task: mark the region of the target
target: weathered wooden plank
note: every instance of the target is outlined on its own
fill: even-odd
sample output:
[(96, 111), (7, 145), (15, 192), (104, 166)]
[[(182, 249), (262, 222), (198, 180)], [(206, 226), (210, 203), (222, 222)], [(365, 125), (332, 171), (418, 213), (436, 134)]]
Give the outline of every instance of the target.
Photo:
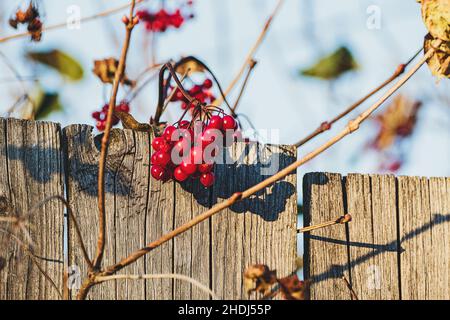
[[(209, 286), (210, 278), (209, 262), (210, 256), (210, 238), (209, 221), (205, 221), (185, 233), (180, 235), (174, 239), (174, 272), (192, 277), (204, 285)], [(196, 180), (189, 180), (181, 184), (176, 183), (176, 189), (175, 214), (174, 218), (175, 226), (179, 226), (187, 222), (210, 207), (211, 190), (203, 187), (196, 178)], [(182, 299), (186, 300), (199, 299), (209, 299), (208, 295), (189, 284), (178, 280), (174, 280), (174, 299)]]
[[(106, 224), (107, 232), (105, 252), (103, 265), (114, 264), (118, 259), (145, 245), (147, 195), (149, 179), (148, 168), (149, 160), (149, 152), (148, 135), (125, 130), (112, 130), (106, 167), (105, 183), (106, 195)], [(92, 135), (92, 127), (81, 125), (73, 125), (64, 129), (65, 138), (67, 147), (67, 193), (69, 202), (81, 226), (83, 238), (92, 260), (95, 253), (98, 231), (98, 215), (97, 186), (99, 151), (99, 144)], [(108, 282), (93, 288), (89, 296), (92, 299), (145, 299), (145, 281), (135, 281), (121, 280), (116, 283)], [(69, 264), (79, 267), (82, 278), (86, 275), (87, 267), (82, 258), (81, 252), (75, 234), (73, 225), (69, 223)], [(140, 274), (145, 273), (145, 260), (141, 260), (125, 269), (120, 273), (133, 274)]]
[[(344, 224), (317, 230), (304, 235), (305, 256), (304, 261), (304, 269), (305, 279), (311, 280), (312, 284), (310, 288), (310, 298), (314, 300), (327, 299), (350, 299), (350, 293), (341, 276), (345, 276), (350, 282), (348, 260), (348, 241)], [(322, 173), (310, 173), (305, 175), (303, 182), (304, 216), (304, 226), (308, 226), (313, 225), (334, 219), (345, 214), (344, 202), (342, 186), (342, 178), (340, 174)]]
[[(253, 197), (238, 203), (220, 214), (213, 217), (211, 221), (212, 237), (212, 289), (223, 299), (247, 299), (243, 286), (243, 273), (248, 266), (258, 263), (263, 263), (276, 270), (280, 277), (292, 274), (295, 270), (296, 244), (296, 175), (292, 174), (265, 191), (257, 194)], [(213, 188), (213, 202), (219, 202), (236, 192), (242, 191), (264, 179), (262, 172), (263, 164), (256, 160), (267, 160), (264, 162), (275, 164), (278, 159), (280, 169), (285, 167), (295, 160), (295, 149), (291, 147), (265, 147), (255, 144), (238, 143), (225, 151), (235, 163), (216, 165), (217, 182)]]
[(411, 177), (398, 177), (398, 202), (401, 252), (400, 257), (401, 298), (406, 300), (429, 299), (431, 287), (429, 287), (431, 278), (432, 244), (431, 234), (430, 230), (432, 226), (431, 215), (429, 186), (427, 178)]
[[(175, 183), (171, 181), (163, 183), (150, 178), (150, 193), (148, 198), (146, 224), (146, 244), (173, 230), (174, 226), (175, 202)], [(173, 263), (174, 259), (173, 240), (172, 240), (155, 249), (145, 256), (146, 272), (150, 274), (169, 274), (173, 273)], [(155, 300), (171, 300), (173, 297), (173, 280), (169, 279), (159, 279), (155, 280), (146, 280), (146, 291), (147, 299)]]
[(450, 178), (429, 178), (431, 218), (432, 227), (431, 232), (431, 248), (428, 249), (432, 252), (433, 259), (427, 263), (431, 264), (429, 289), (429, 299), (435, 299), (450, 300)]
[[(37, 209), (29, 212), (38, 204), (51, 196), (64, 196), (63, 179), (64, 175), (62, 162), (61, 143), (61, 130), (59, 125), (46, 122), (34, 122), (11, 119), (0, 119), (0, 189), (0, 196), (5, 198), (10, 208), (8, 214), (23, 216), (31, 213), (27, 220), (29, 224), (25, 231), (15, 229), (14, 235), (27, 245), (31, 244), (31, 250), (36, 256), (39, 263), (47, 274), (52, 278), (61, 294), (63, 290), (63, 272), (64, 268), (63, 243), (64, 206), (55, 200), (49, 202)], [(59, 299), (59, 294), (31, 261), (28, 255), (17, 242), (14, 237), (8, 236), (0, 232), (0, 243), (3, 249), (1, 255), (6, 259), (7, 265), (0, 273), (0, 300), (7, 299)], [(3, 231), (11, 228), (1, 226)], [(28, 240), (25, 232), (30, 236)]]
[(398, 299), (400, 294), (398, 279), (397, 227), (396, 206), (396, 190), (395, 177), (388, 175), (370, 175), (351, 174), (346, 179), (347, 212), (353, 215), (353, 219), (349, 226), (349, 245), (352, 286), (359, 299), (380, 300)]

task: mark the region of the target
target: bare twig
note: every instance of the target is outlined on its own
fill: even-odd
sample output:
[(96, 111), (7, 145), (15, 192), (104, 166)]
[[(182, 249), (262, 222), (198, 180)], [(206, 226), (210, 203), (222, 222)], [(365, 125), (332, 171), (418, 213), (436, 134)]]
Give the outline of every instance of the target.
[(317, 129), (301, 140), (294, 144), (298, 148), (302, 146), (317, 136), (326, 131), (330, 130), (333, 124), (334, 124), (354, 110), (362, 104), (371, 97), (377, 93), (392, 82), (402, 74), (403, 74), (406, 68), (420, 53), (424, 49), (420, 48), (409, 61), (404, 64), (398, 65), (396, 69), (392, 75), (386, 80), (362, 98), (351, 105), (341, 113), (332, 119), (333, 120), (323, 122)]
[(234, 114), (237, 108), (245, 90), (251, 74), (257, 63), (255, 60), (251, 60), (251, 61), (248, 67), (247, 73), (244, 80), (243, 85), (242, 83), (241, 89), (237, 98), (231, 110), (233, 114)]
[[(109, 9), (105, 11), (89, 16), (80, 19), (80, 22), (87, 22), (114, 14), (118, 13), (130, 7), (132, 4), (127, 4), (115, 8)], [(7, 42), (7, 41), (24, 37), (31, 35), (31, 32), (22, 32), (24, 33), (19, 33), (1, 38), (0, 39), (0, 43)], [(67, 22), (62, 22), (60, 23), (45, 27), (43, 27), (43, 32), (48, 31), (55, 30), (67, 27)], [(138, 5), (149, 0), (136, 0), (134, 5)]]
[(30, 248), (22, 241), (12, 233), (6, 230), (0, 228), (0, 232), (4, 233), (11, 237), (14, 241), (20, 245), (24, 251), (24, 252), (28, 254), (32, 262), (42, 274), (50, 283), (53, 288), (54, 288), (58, 295), (61, 299), (64, 299), (63, 295), (60, 292), (58, 287), (53, 280), (38, 262), (38, 259)]
[(194, 218), (190, 221), (168, 233), (144, 247), (136, 251), (127, 257), (122, 259), (117, 263), (106, 268), (102, 275), (111, 275), (131, 264), (149, 252), (203, 221), (206, 220), (237, 202), (249, 197), (259, 191), (269, 186), (292, 173), (299, 167), (306, 163), (334, 145), (348, 135), (359, 129), (360, 124), (364, 121), (411, 78), (419, 69), (434, 53), (434, 49), (430, 49), (418, 63), (391, 88), (374, 104), (362, 113), (355, 119), (350, 121), (344, 129), (325, 143), (299, 160), (293, 163), (269, 178), (242, 192), (237, 192), (227, 199)]
[(297, 229), (297, 233), (303, 233), (323, 228), (338, 224), (344, 224), (349, 222), (352, 220), (352, 216), (349, 214), (345, 214), (347, 215), (342, 216), (337, 219), (329, 221), (315, 225)]
[(342, 279), (345, 283), (350, 292), (352, 299), (353, 300), (359, 300), (357, 295), (352, 287), (350, 283), (345, 276), (342, 276)]
[(136, 3), (141, 1), (132, 0), (130, 6), (129, 21), (126, 27), (126, 33), (123, 47), (122, 48), (121, 55), (115, 76), (113, 87), (111, 95), (104, 134), (101, 141), (101, 150), (99, 164), (98, 187), (98, 198), (99, 220), (99, 232), (98, 236), (96, 254), (93, 262), (94, 268), (99, 268), (103, 257), (105, 245), (106, 233), (105, 191), (105, 170), (107, 153), (108, 149), (110, 132), (111, 132), (113, 115), (116, 104), (117, 95), (121, 81), (124, 75), (126, 62), (132, 31), (137, 22), (134, 16), (134, 11)]
[[(224, 93), (224, 97), (228, 96), (244, 73), (248, 65), (250, 65), (256, 53), (263, 41), (274, 19), (281, 7), (285, 0), (279, 0), (274, 10), (266, 22), (263, 28), (256, 41), (250, 50), (244, 62), (239, 71), (227, 88)], [(218, 105), (222, 104), (223, 100), (223, 97), (219, 97), (213, 104)]]
[(175, 279), (188, 282), (195, 286), (209, 295), (210, 295), (213, 300), (219, 300), (218, 296), (209, 288), (198, 281), (190, 277), (184, 275), (178, 274), (154, 274), (132, 275), (125, 275), (119, 274), (121, 275), (103, 276), (96, 277), (96, 282), (101, 283), (106, 281), (117, 280), (130, 280), (153, 279)]

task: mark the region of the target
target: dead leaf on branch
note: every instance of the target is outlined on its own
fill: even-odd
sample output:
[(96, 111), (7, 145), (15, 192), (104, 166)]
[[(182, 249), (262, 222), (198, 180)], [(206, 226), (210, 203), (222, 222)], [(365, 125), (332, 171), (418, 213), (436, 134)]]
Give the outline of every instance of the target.
[(261, 293), (265, 296), (268, 296), (270, 294), (272, 286), (277, 283), (276, 272), (275, 270), (271, 270), (265, 265), (258, 264), (248, 267), (244, 274), (244, 286), (247, 293), (249, 295), (253, 292), (257, 292)]
[[(108, 83), (112, 84), (114, 81), (115, 75), (117, 71), (119, 63), (118, 59), (112, 58), (108, 58), (101, 60), (94, 60), (94, 66), (93, 73), (98, 76), (100, 80), (104, 83)], [(123, 84), (133, 87), (135, 85), (135, 81), (130, 80), (126, 75), (124, 75), (122, 81)]]
[(436, 39), (440, 39), (444, 41), (450, 41), (450, 0), (422, 0), (418, 2), (422, 4), (422, 16), (425, 24), (428, 30), (432, 37)]
[(379, 150), (383, 150), (388, 148), (394, 143), (397, 138), (404, 138), (409, 136), (412, 134), (417, 122), (417, 115), (422, 103), (418, 101), (413, 101), (402, 95), (398, 95), (382, 114), (378, 115), (376, 119), (380, 126), (379, 132), (375, 139), (372, 143), (373, 147)]
[(280, 286), (280, 290), (284, 299), (289, 300), (305, 300), (308, 289), (310, 284), (309, 281), (303, 281), (299, 280), (297, 275), (295, 273), (294, 275), (279, 279), (278, 278), (278, 282)]
[(190, 75), (196, 72), (201, 73), (205, 71), (205, 70), (204, 66), (197, 62), (197, 61), (189, 59), (178, 65), (177, 66), (175, 71), (179, 74), (185, 75), (183, 74)]
[(17, 29), (20, 24), (27, 25), (27, 30), (30, 32), (32, 41), (40, 41), (42, 36), (42, 32), (43, 26), (37, 4), (33, 1), (30, 1), (28, 8), (25, 10), (17, 9), (13, 16), (9, 20), (9, 24), (12, 28)]
[(424, 46), (425, 53), (426, 53), (433, 48), (437, 51), (426, 61), (433, 75), (439, 79), (444, 78), (450, 78), (450, 41), (445, 41), (438, 47), (434, 46), (435, 39), (429, 34), (425, 37)]

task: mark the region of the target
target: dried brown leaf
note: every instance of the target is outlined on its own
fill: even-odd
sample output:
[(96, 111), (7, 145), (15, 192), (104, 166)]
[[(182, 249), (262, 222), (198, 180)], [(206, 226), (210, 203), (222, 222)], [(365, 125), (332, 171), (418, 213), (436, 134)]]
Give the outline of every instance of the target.
[(422, 16), (425, 24), (429, 32), (434, 38), (439, 39), (446, 41), (450, 41), (450, 0), (421, 0), (422, 8)]
[(433, 75), (437, 77), (438, 79), (443, 78), (450, 78), (450, 41), (443, 41), (441, 45), (437, 47), (433, 44), (436, 40), (429, 34), (425, 37), (424, 46), (425, 53), (429, 51), (430, 49), (434, 48), (436, 51), (432, 56), (427, 62), (428, 65)]
[(303, 281), (299, 280), (297, 275), (295, 273), (294, 275), (279, 279), (278, 278), (278, 282), (280, 286), (280, 290), (284, 299), (289, 300), (305, 300), (310, 283), (307, 281)]
[[(119, 63), (118, 59), (112, 58), (108, 58), (101, 60), (95, 60), (94, 63), (93, 73), (98, 76), (99, 79), (104, 83), (108, 83), (113, 84), (115, 76)], [(134, 86), (135, 82), (128, 79), (126, 75), (122, 78), (122, 83), (129, 86)]]
[(183, 74), (189, 75), (193, 73), (198, 72), (200, 73), (205, 71), (205, 69), (203, 65), (194, 60), (186, 60), (185, 62), (180, 64), (177, 66), (175, 71), (179, 74)]
[(277, 281), (276, 274), (276, 270), (271, 270), (265, 265), (258, 264), (248, 267), (244, 274), (244, 285), (245, 289), (249, 295), (255, 291), (261, 293), (265, 296), (267, 296), (270, 294), (271, 288)]

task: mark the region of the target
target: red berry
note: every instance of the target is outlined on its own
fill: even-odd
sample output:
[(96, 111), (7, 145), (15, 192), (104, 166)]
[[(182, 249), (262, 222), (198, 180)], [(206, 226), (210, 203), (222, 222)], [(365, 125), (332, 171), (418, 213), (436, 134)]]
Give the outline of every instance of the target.
[(223, 125), (223, 120), (220, 116), (216, 115), (215, 115), (210, 118), (210, 119), (208, 127), (211, 128), (221, 130)]
[(227, 115), (223, 117), (223, 130), (234, 130), (236, 127), (236, 122), (234, 118), (231, 116)]
[(178, 129), (174, 126), (168, 126), (164, 131), (163, 136), (166, 140), (167, 141), (172, 141), (172, 137), (173, 133)]
[(182, 170), (180, 166), (174, 170), (174, 171), (173, 175), (176, 180), (180, 182), (182, 182), (186, 180), (189, 176)]
[(212, 171), (214, 166), (213, 164), (204, 163), (199, 165), (198, 166), (198, 171), (201, 173), (207, 173)]
[(188, 129), (190, 125), (190, 122), (186, 120), (182, 120), (179, 124), (179, 128), (184, 129)]
[(201, 164), (203, 159), (203, 151), (201, 147), (196, 146), (191, 149), (190, 158), (191, 163), (197, 164)]
[(203, 186), (208, 187), (212, 186), (214, 184), (215, 178), (214, 174), (211, 172), (207, 172), (209, 173), (205, 173), (200, 176), (200, 181)]
[(212, 88), (213, 84), (212, 80), (208, 79), (206, 79), (203, 84), (203, 87), (207, 89), (208, 89)]
[(155, 157), (155, 164), (159, 165), (163, 167), (164, 167), (169, 163), (171, 159), (169, 154), (164, 152), (158, 151), (157, 150)]
[(96, 126), (96, 128), (100, 131), (104, 131), (106, 127), (106, 122), (104, 121), (97, 121)]
[(163, 167), (156, 165), (152, 165), (151, 169), (151, 173), (152, 177), (156, 179), (157, 180), (162, 180), (165, 174), (165, 171)]
[(93, 111), (92, 116), (95, 120), (102, 120), (100, 119), (101, 115), (101, 112), (94, 112)]
[(155, 137), (152, 142), (152, 146), (155, 151), (159, 151), (167, 144), (166, 140), (162, 137)]
[(190, 176), (190, 175), (194, 174), (197, 170), (197, 165), (192, 163), (188, 163), (183, 161), (180, 166), (184, 173), (185, 173)]

